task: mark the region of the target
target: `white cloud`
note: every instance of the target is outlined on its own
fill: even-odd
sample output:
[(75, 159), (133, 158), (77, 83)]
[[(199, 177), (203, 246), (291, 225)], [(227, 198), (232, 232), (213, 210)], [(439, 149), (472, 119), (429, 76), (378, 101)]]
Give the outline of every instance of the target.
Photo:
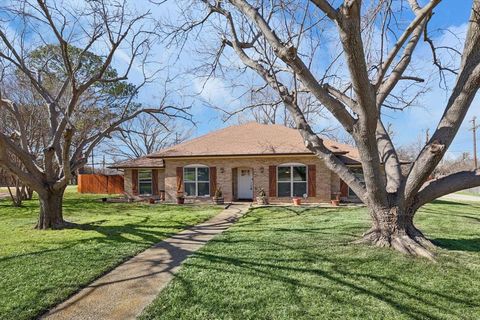
[(232, 108), (240, 106), (238, 99), (234, 98), (232, 90), (230, 89), (222, 79), (214, 77), (208, 79), (204, 78), (197, 78), (199, 77), (193, 79), (194, 89), (196, 93), (200, 95), (204, 100), (213, 106), (223, 109), (232, 110)]

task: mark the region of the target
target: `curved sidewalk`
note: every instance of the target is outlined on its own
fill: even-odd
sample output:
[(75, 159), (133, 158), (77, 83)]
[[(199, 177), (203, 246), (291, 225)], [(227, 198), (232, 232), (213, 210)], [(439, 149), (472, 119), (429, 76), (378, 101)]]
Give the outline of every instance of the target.
[(41, 317), (43, 319), (133, 319), (140, 314), (145, 307), (149, 305), (164, 287), (171, 281), (185, 259), (194, 252), (199, 249), (215, 236), (227, 229), (250, 208), (247, 204), (240, 204), (231, 206), (211, 219), (164, 240), (120, 265), (102, 277), (98, 279)]

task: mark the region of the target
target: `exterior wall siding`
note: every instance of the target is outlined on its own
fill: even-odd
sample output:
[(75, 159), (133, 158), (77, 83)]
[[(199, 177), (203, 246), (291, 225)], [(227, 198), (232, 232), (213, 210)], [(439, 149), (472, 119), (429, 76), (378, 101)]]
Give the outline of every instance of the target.
[[(316, 197), (309, 197), (307, 202), (329, 202), (333, 193), (340, 191), (340, 180), (337, 175), (333, 173), (316, 157), (305, 157), (252, 158), (216, 159), (165, 159), (165, 170), (160, 169), (158, 174), (159, 178), (158, 185), (160, 190), (165, 190), (165, 194), (166, 200), (171, 202), (175, 201), (176, 195), (176, 168), (194, 164), (202, 164), (210, 167), (214, 166), (217, 167), (217, 186), (221, 188), (226, 201), (232, 201), (233, 197), (236, 179), (233, 176), (234, 168), (249, 168), (253, 169), (253, 176), (254, 198), (259, 190), (263, 188), (268, 195), (269, 191), (269, 184), (268, 167), (272, 165), (278, 165), (286, 163), (300, 163), (306, 165), (316, 165)], [(130, 197), (134, 197), (132, 191), (132, 169), (124, 169), (124, 181), (125, 193)], [(285, 197), (269, 197), (269, 202), (289, 202), (291, 198)], [(199, 201), (210, 201), (209, 197), (205, 198), (199, 197), (192, 200)]]
[[(165, 167), (164, 176), (166, 196), (166, 201), (174, 201), (176, 196), (176, 168), (194, 164), (202, 164), (210, 167), (215, 166), (217, 169), (217, 186), (221, 188), (226, 201), (232, 201), (233, 197), (234, 179), (232, 175), (232, 169), (237, 168), (249, 168), (253, 169), (253, 179), (254, 197), (262, 187), (268, 195), (269, 189), (268, 167), (271, 165), (279, 165), (285, 163), (301, 163), (305, 165), (316, 165), (316, 197), (309, 197), (307, 202), (329, 202), (331, 198), (332, 184), (339, 187), (339, 180), (333, 177), (331, 172), (319, 159), (312, 156), (305, 157), (270, 157), (260, 158), (204, 159), (165, 159)], [(289, 202), (290, 198), (269, 197), (270, 202)], [(210, 198), (196, 198), (195, 201), (210, 201)]]
[(125, 169), (124, 172), (124, 191), (128, 197), (133, 197), (132, 184), (132, 170), (130, 169)]

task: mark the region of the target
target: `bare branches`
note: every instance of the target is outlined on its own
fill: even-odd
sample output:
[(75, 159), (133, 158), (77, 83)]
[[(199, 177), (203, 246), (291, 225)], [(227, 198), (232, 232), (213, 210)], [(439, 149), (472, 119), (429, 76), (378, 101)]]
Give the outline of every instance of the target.
[(475, 0), (473, 6), (467, 35), (460, 69), (455, 86), (451, 94), (443, 115), (435, 131), (430, 140), (419, 155), (410, 172), (406, 182), (405, 197), (411, 197), (417, 192), (440, 161), (452, 142), (462, 123), (480, 85), (480, 50), (480, 1)]
[[(226, 18), (232, 38), (229, 42), (243, 63), (256, 72), (273, 88), (277, 91), (286, 107), (291, 113), (297, 128), (302, 135), (308, 148), (317, 155), (325, 160), (328, 167), (335, 168), (340, 177), (349, 182), (351, 186), (360, 197), (364, 197), (365, 191), (359, 180), (351, 173), (345, 165), (324, 146), (323, 142), (311, 129), (297, 103), (297, 88), (290, 91), (273, 70), (271, 61), (267, 62), (267, 57), (263, 55), (263, 61), (255, 60), (247, 54), (239, 39), (235, 23), (231, 13), (219, 7), (209, 7)], [(242, 0), (233, 0), (233, 5), (245, 16), (251, 19), (259, 29), (277, 57), (291, 67), (295, 75), (310, 92), (326, 105), (329, 109), (349, 131), (353, 129), (353, 119), (342, 104), (330, 96), (325, 88), (321, 87), (313, 75), (297, 55), (295, 47), (283, 44), (257, 10)], [(269, 69), (261, 64), (271, 65)]]
[(412, 8), (415, 13), (416, 17), (409, 25), (398, 39), (382, 64), (379, 68), (377, 78), (375, 84), (377, 87), (381, 85), (386, 74), (386, 73), (401, 49), (406, 42), (414, 32), (420, 24), (426, 20), (429, 16), (434, 8), (440, 3), (440, 0), (432, 0), (421, 9), (415, 1), (410, 1)]
[(161, 115), (159, 121), (145, 113), (130, 121), (125, 122), (118, 131), (112, 134), (112, 140), (105, 145), (105, 153), (113, 157), (115, 161), (127, 159), (132, 159), (144, 156), (155, 152), (166, 147), (183, 142), (189, 136), (191, 132), (187, 130), (177, 121)]
[(311, 0), (315, 5), (327, 15), (330, 19), (335, 20), (338, 18), (338, 12), (325, 0)]
[(275, 55), (287, 64), (306, 88), (323, 104), (340, 122), (344, 126), (347, 131), (351, 132), (353, 127), (354, 120), (343, 105), (329, 95), (324, 88), (323, 89), (314, 76), (298, 55), (297, 50), (292, 44), (284, 45), (280, 39), (276, 35), (261, 15), (250, 5), (246, 1), (240, 0), (233, 0), (232, 3), (242, 14), (251, 19), (262, 33), (266, 40), (270, 45)]
[(441, 47), (436, 47), (433, 41), (428, 35), (427, 24), (424, 29), (424, 41), (429, 45), (432, 55), (433, 63), (438, 69), (440, 76), (440, 83), (444, 82), (443, 83), (443, 84), (446, 89), (446, 76), (443, 74), (446, 72), (456, 75), (458, 70), (455, 70), (452, 68), (443, 64), (439, 58), (438, 55), (437, 51), (441, 49), (445, 49), (452, 50), (456, 52), (461, 56), (461, 53), (459, 52), (455, 49), (450, 47), (446, 47), (440, 46)]
[[(400, 161), (389, 130), (384, 126), (382, 109), (402, 110), (413, 104), (426, 87), (417, 84), (424, 82), (424, 77), (412, 62), (416, 48), (440, 0), (429, 0), (422, 8), (416, 0), (402, 1), (375, 1), (369, 6), (357, 0), (347, 0), (336, 10), (328, 0), (293, 1), (203, 0), (198, 12), (192, 10), (186, 17), (187, 23), (182, 25), (182, 36), (197, 27), (194, 39), (201, 41), (203, 32), (218, 36), (222, 41), (218, 50), (204, 49), (213, 62), (208, 70), (210, 78), (221, 72), (223, 81), (225, 67), (235, 71), (236, 81), (266, 91), (264, 84), (275, 90), (280, 99), (275, 96), (260, 102), (237, 104), (234, 111), (228, 111), (227, 116), (242, 113), (255, 107), (266, 108), (266, 122), (276, 115), (278, 104), (282, 102), (309, 149), (331, 170), (347, 183), (369, 208), (372, 218), (372, 229), (364, 236), (368, 242), (383, 246), (391, 246), (403, 252), (431, 257), (430, 253), (425, 249), (428, 242), (413, 224), (413, 216), (420, 205), (444, 192), (479, 184), (478, 173), (465, 177), (469, 182), (450, 189), (445, 187), (450, 180), (445, 179), (438, 187), (418, 190), (446, 152), (470, 106), (480, 84), (480, 29), (479, 24), (480, 0), (475, 0), (461, 67), (456, 84), (436, 132), (420, 154), (408, 173), (402, 172)], [(311, 128), (319, 123), (308, 118), (299, 106), (299, 98), (303, 95), (309, 97), (328, 110), (354, 140), (362, 163), (364, 183), (360, 182), (350, 169), (328, 150)], [(263, 80), (260, 84), (245, 78), (245, 69), (252, 69)], [(405, 28), (403, 10), (413, 11), (414, 16)], [(229, 47), (240, 60), (241, 66), (231, 57)], [(437, 60), (438, 56), (434, 55), (434, 63), (444, 66)]]
[[(380, 109), (383, 103), (398, 82), (398, 81), (402, 79), (406, 79), (403, 74), (409, 65), (412, 57), (413, 52), (420, 38), (421, 34), (424, 29), (426, 25), (426, 20), (424, 20), (413, 31), (409, 41), (405, 47), (403, 54), (399, 61), (392, 71), (388, 78), (382, 83), (378, 86), (376, 102), (379, 109)], [(411, 77), (408, 79), (416, 79)]]
[[(99, 143), (122, 124), (141, 114), (163, 114), (168, 117), (189, 118), (188, 111), (166, 104), (156, 107), (143, 108), (135, 101), (140, 89), (156, 77), (160, 70), (153, 70), (148, 60), (151, 41), (156, 36), (153, 23), (149, 21), (150, 12), (137, 13), (130, 9), (126, 0), (116, 1), (99, 0), (86, 2), (83, 6), (77, 8), (68, 3), (47, 2), (42, 0), (19, 0), (3, 7), (6, 18), (0, 26), (0, 63), (3, 68), (1, 73), (18, 86), (19, 94), (4, 85), (0, 105), (17, 121), (10, 121), (8, 127), (0, 127), (0, 140), (3, 150), (0, 165), (15, 174), (40, 193), (63, 190), (74, 171), (85, 164), (85, 156)], [(40, 129), (34, 139), (27, 131), (29, 124), (28, 116), (30, 108), (35, 111), (40, 123)], [(144, 79), (136, 86), (125, 81), (134, 68)], [(119, 72), (112, 67), (113, 60), (120, 55), (125, 63)], [(8, 23), (21, 18), (22, 28), (8, 29)], [(10, 159), (21, 162), (22, 170), (14, 168)], [(32, 98), (32, 102), (21, 101), (21, 93)], [(29, 149), (40, 150), (35, 155)], [(9, 132), (16, 132), (15, 136), (9, 137)]]

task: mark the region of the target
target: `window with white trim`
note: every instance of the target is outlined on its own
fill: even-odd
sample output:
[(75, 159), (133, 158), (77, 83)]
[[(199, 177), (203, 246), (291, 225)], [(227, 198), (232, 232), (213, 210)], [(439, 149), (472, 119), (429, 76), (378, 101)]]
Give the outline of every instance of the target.
[(139, 194), (142, 195), (151, 195), (152, 193), (152, 171), (150, 170), (139, 170), (138, 173), (138, 186)]
[(205, 166), (188, 166), (184, 168), (183, 174), (184, 182), (184, 192), (186, 196), (210, 196), (210, 178), (209, 167)]
[(277, 167), (277, 189), (278, 197), (301, 197), (305, 194), (307, 194), (307, 166), (300, 164), (285, 164)]

